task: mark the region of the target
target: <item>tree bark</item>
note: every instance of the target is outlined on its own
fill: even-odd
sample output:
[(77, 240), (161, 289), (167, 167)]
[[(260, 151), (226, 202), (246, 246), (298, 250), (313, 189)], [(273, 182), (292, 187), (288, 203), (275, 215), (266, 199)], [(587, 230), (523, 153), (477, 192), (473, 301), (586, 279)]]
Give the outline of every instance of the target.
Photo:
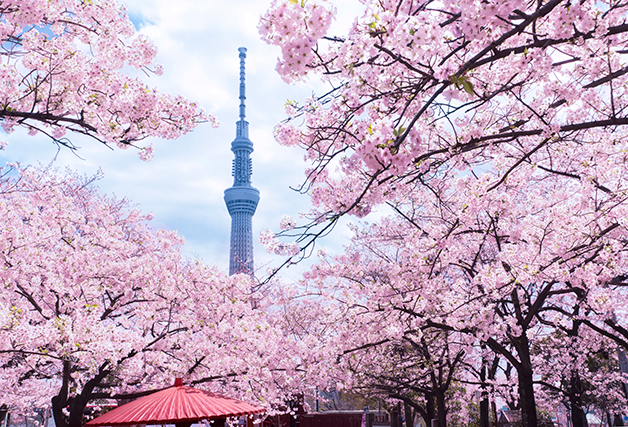
[(447, 417), (445, 401), (445, 394), (439, 390), (436, 394), (437, 405), (438, 413), (439, 427), (446, 427)]
[(436, 414), (435, 399), (433, 394), (431, 393), (426, 393), (425, 397), (426, 399), (427, 405), (427, 413), (428, 419), (424, 420), (426, 421), (426, 426), (431, 426), (431, 420), (435, 418), (436, 418)]
[(68, 427), (68, 422), (67, 418), (63, 412), (63, 409), (68, 406), (68, 396), (70, 376), (71, 365), (70, 361), (65, 360), (63, 363), (63, 375), (61, 388), (58, 394), (52, 398), (52, 411), (56, 427)]
[(614, 420), (613, 422), (614, 426), (622, 426), (623, 424), (623, 420), (621, 414), (617, 414), (617, 412), (614, 416)]
[(394, 406), (390, 413), (391, 419), (391, 427), (402, 427), (400, 422), (400, 416), (398, 406)]
[(70, 414), (68, 427), (82, 427), (85, 409), (90, 400), (94, 397), (93, 392), (96, 387), (100, 385), (101, 381), (110, 374), (110, 370), (106, 368), (109, 362), (105, 362), (101, 366), (97, 375), (93, 378), (86, 382), (80, 394), (73, 398), (70, 407)]
[(408, 403), (404, 402), (405, 418), (406, 423), (406, 427), (414, 427), (414, 421), (413, 412), (411, 407)]
[[(0, 407), (0, 425), (3, 423), (5, 419), (8, 414), (8, 408), (6, 404), (2, 404)], [(6, 425), (8, 426), (8, 422)]]
[(522, 423), (522, 427), (538, 427), (535, 401), (533, 385), (533, 379), (531, 367), (529, 365), (522, 363), (521, 368), (518, 373), (519, 388)]
[(588, 425), (584, 411), (581, 405), (582, 383), (577, 372), (572, 372), (570, 383), (568, 389), (572, 423), (573, 427), (588, 427)]
[(483, 365), (480, 371), (480, 378), (481, 384), (479, 408), (480, 414), (480, 427), (489, 427), (489, 407), (488, 394), (486, 391), (486, 376), (487, 370), (483, 359)]
[(480, 408), (480, 427), (490, 427), (489, 424), (489, 403), (488, 396), (484, 395), (484, 392), (479, 404)]
[(85, 409), (89, 400), (84, 397), (83, 395), (79, 395), (72, 399), (72, 402), (70, 406), (70, 415), (68, 421), (68, 427), (82, 427), (82, 423)]
[(522, 427), (537, 427), (538, 424), (534, 391), (532, 366), (530, 354), (530, 347), (525, 330), (522, 334), (512, 340), (519, 356), (520, 362), (517, 367), (521, 409), (522, 421)]

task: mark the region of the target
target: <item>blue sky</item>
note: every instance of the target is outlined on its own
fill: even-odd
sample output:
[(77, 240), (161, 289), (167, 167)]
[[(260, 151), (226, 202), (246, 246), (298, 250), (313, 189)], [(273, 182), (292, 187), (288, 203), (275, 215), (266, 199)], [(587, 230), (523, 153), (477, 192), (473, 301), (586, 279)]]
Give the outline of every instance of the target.
[[(156, 62), (164, 64), (164, 75), (143, 78), (148, 84), (168, 93), (183, 95), (197, 102), (221, 122), (219, 129), (203, 124), (189, 134), (175, 141), (153, 140), (156, 155), (150, 163), (142, 162), (134, 149), (112, 151), (94, 141), (72, 136), (72, 142), (81, 147), (77, 156), (68, 150), (60, 150), (43, 136), (29, 137), (22, 131), (0, 136), (10, 144), (0, 152), (0, 163), (19, 161), (24, 164), (51, 163), (61, 168), (68, 166), (85, 174), (93, 174), (101, 167), (105, 178), (98, 183), (102, 192), (131, 199), (142, 210), (156, 214), (151, 226), (177, 230), (186, 240), (184, 253), (227, 270), (230, 218), (223, 201), (223, 190), (232, 185), (230, 144), (235, 136), (235, 123), (238, 119), (239, 46), (247, 47), (247, 119), (250, 124), (250, 137), (254, 144), (253, 163), (253, 185), (261, 191), (261, 200), (253, 220), (257, 276), (264, 276), (266, 267), (278, 266), (280, 257), (268, 254), (256, 242), (262, 228), (276, 229), (283, 214), (289, 214), (298, 219), (298, 213), (309, 210), (309, 199), (289, 189), (303, 181), (305, 165), (301, 151), (280, 146), (272, 139), (273, 126), (284, 118), (283, 107), (287, 99), (301, 101), (315, 90), (322, 92), (323, 84), (313, 81), (294, 86), (285, 85), (274, 70), (279, 49), (265, 44), (260, 38), (256, 28), (259, 18), (269, 3), (264, 0), (241, 0), (237, 2), (214, 0), (129, 0), (124, 2), (137, 29), (150, 37), (160, 50)], [(338, 251), (347, 241), (348, 233), (341, 228), (318, 245), (330, 252)], [(346, 28), (356, 14), (354, 0), (342, 0), (337, 26)], [(298, 279), (299, 266), (281, 274), (287, 280)]]

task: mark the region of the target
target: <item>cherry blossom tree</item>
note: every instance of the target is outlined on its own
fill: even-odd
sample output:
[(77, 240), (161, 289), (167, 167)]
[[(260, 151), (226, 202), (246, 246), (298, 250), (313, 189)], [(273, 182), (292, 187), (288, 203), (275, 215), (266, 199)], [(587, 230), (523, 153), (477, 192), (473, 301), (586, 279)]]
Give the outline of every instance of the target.
[[(459, 408), (461, 401), (468, 397), (459, 386), (466, 347), (458, 345), (451, 337), (448, 331), (429, 329), (417, 331), (405, 331), (401, 339), (384, 343), (374, 346), (364, 345), (354, 351), (350, 349), (345, 351), (346, 365), (356, 377), (357, 390), (367, 394), (379, 395), (388, 399), (401, 400), (406, 408), (406, 420), (408, 426), (414, 426), (412, 413), (420, 415), (426, 424), (431, 424), (431, 420), (438, 419), (440, 425), (446, 425), (453, 403)], [(357, 351), (360, 355), (353, 359), (350, 357)]]
[[(149, 136), (171, 139), (184, 135), (202, 121), (216, 123), (213, 117), (204, 113), (196, 104), (181, 97), (161, 93), (134, 77), (122, 72), (123, 67), (131, 66), (148, 74), (162, 74), (162, 66), (153, 63), (157, 50), (148, 38), (136, 32), (123, 7), (114, 0), (85, 1), (79, 0), (59, 0), (49, 1), (14, 0), (0, 4), (0, 50), (2, 57), (0, 64), (0, 121), (5, 132), (11, 133), (17, 126), (27, 128), (30, 135), (42, 133), (50, 137), (57, 144), (75, 148), (65, 135), (67, 131), (88, 135), (108, 146), (129, 147)], [(152, 146), (140, 148), (140, 157), (148, 161), (152, 156)]]
[[(536, 172), (577, 180), (591, 179), (593, 163), (558, 165), (558, 160), (571, 159), (572, 152), (563, 148), (575, 145), (612, 147), (599, 155), (615, 154), (625, 126), (623, 86), (626, 73), (623, 62), (626, 31), (624, 3), (551, 1), (547, 2), (434, 2), (394, 1), (365, 2), (365, 11), (343, 37), (326, 35), (335, 10), (329, 2), (274, 1), (260, 21), (259, 31), (267, 42), (283, 48), (277, 67), (284, 80), (294, 82), (316, 73), (332, 85), (328, 95), (307, 100), (304, 106), (288, 103), (288, 121), (276, 127), (276, 138), (281, 144), (303, 147), (312, 163), (302, 190), (312, 195), (318, 222), (349, 213), (364, 217), (374, 205), (385, 202), (406, 183), (423, 182), (428, 192), (431, 177), (446, 169), (477, 173), (490, 170), (491, 180), (484, 189), (495, 192), (507, 182), (516, 180), (515, 171), (530, 164), (536, 164)], [(611, 190), (601, 185), (600, 191)]]
[[(254, 401), (276, 410), (299, 386), (303, 377), (298, 371), (306, 362), (294, 340), (287, 339), (281, 326), (265, 313), (268, 302), (251, 293), (250, 277), (243, 275), (229, 276), (200, 262), (183, 259), (179, 250), (183, 240), (175, 232), (151, 229), (146, 223), (152, 217), (132, 208), (128, 201), (99, 195), (92, 181), (69, 172), (64, 175), (48, 170), (26, 168), (4, 174), (0, 184), (0, 284), (0, 376), (3, 386), (0, 392), (0, 402), (9, 406), (9, 411), (32, 412), (32, 408), (52, 408), (56, 425), (60, 427), (81, 427), (86, 404), (95, 399), (132, 397), (151, 389), (171, 386), (175, 377), (183, 377), (186, 383), (204, 385)], [(252, 297), (260, 309), (252, 308)]]
[[(338, 331), (331, 339), (337, 355), (351, 354), (359, 360), (359, 375), (385, 377), (378, 367), (395, 365), (396, 355), (388, 349), (392, 343), (414, 341), (434, 330), (464, 335), (457, 343), (459, 350), (474, 357), (465, 357), (465, 374), (457, 378), (465, 383), (471, 397), (475, 391), (494, 397), (500, 395), (527, 414), (529, 423), (536, 423), (536, 408), (551, 399), (536, 399), (540, 386), (568, 395), (570, 390), (561, 391), (561, 384), (576, 378), (595, 378), (596, 392), (621, 406), (621, 377), (615, 352), (615, 343), (590, 328), (582, 331), (582, 317), (597, 324), (607, 319), (589, 308), (599, 300), (602, 290), (604, 305), (625, 305), (627, 297), (623, 285), (603, 287), (582, 282), (576, 273), (578, 269), (598, 268), (597, 264), (606, 265), (605, 256), (593, 256), (588, 250), (581, 257), (571, 252), (571, 260), (559, 262), (552, 253), (548, 265), (530, 263), (525, 254), (530, 252), (540, 261), (569, 235), (550, 231), (550, 226), (539, 227), (540, 235), (525, 237), (529, 244), (515, 245), (508, 241), (514, 233), (499, 220), (489, 222), (484, 230), (479, 216), (468, 220), (468, 228), (461, 225), (454, 231), (442, 224), (441, 232), (452, 237), (428, 235), (426, 220), (405, 214), (406, 218), (386, 218), (358, 234), (346, 254), (319, 264), (304, 278), (321, 286), (321, 294), (339, 301)], [(396, 377), (409, 394), (415, 387), (413, 369), (401, 365)], [(599, 351), (605, 351), (608, 368), (591, 371), (587, 359)], [(436, 218), (438, 206), (432, 211), (421, 211), (423, 218)], [(443, 354), (449, 347), (441, 343), (441, 349), (432, 349), (429, 354)], [(336, 373), (340, 377), (353, 370), (342, 365)], [(490, 231), (497, 235), (505, 248), (500, 251)], [(581, 413), (581, 407), (571, 404), (573, 413)], [(572, 311), (587, 311), (586, 318)], [(405, 400), (409, 397), (398, 392), (397, 397)], [(520, 208), (529, 209), (529, 204), (519, 203)], [(617, 244), (618, 255), (626, 251)], [(488, 403), (483, 409), (488, 420)], [(626, 245), (619, 233), (615, 238)], [(614, 239), (608, 239), (604, 245), (612, 244)], [(584, 227), (575, 233), (583, 234)]]
[[(617, 368), (617, 361), (614, 353), (615, 347), (610, 340), (601, 337), (595, 332), (587, 328), (580, 329), (578, 321), (565, 331), (557, 331), (558, 334), (565, 335), (557, 340), (552, 336), (536, 343), (535, 350), (547, 363), (539, 365), (537, 370), (541, 377), (540, 400), (564, 402), (570, 412), (573, 425), (588, 425), (584, 419), (587, 413), (595, 409), (597, 413), (606, 415), (622, 413), (625, 407), (626, 397), (624, 392), (621, 372)], [(556, 341), (565, 343), (557, 347)], [(571, 358), (570, 364), (563, 362)], [(580, 339), (583, 343), (573, 343)]]
[[(290, 229), (305, 256), (319, 236), (329, 231), (343, 214), (364, 217), (382, 205), (393, 211), (396, 218), (383, 220), (367, 233), (370, 242), (349, 249), (345, 256), (315, 269), (319, 281), (338, 279), (339, 286), (369, 301), (373, 312), (402, 311), (421, 324), (468, 334), (514, 368), (524, 427), (536, 426), (536, 371), (544, 362), (531, 348), (554, 330), (586, 328), (626, 348), (627, 314), (613, 310), (626, 305), (626, 170), (627, 80), (628, 4), (612, 1), (466, 1), (366, 0), (364, 10), (344, 35), (327, 34), (335, 10), (330, 2), (275, 1), (261, 18), (259, 29), (266, 41), (282, 48), (277, 70), (290, 83), (317, 74), (331, 86), (327, 94), (287, 106), (288, 119), (276, 128), (276, 139), (283, 144), (302, 148), (311, 163), (301, 190), (313, 199), (312, 222)], [(386, 271), (386, 280), (365, 277), (374, 261), (364, 257), (364, 246), (370, 245), (380, 252), (378, 271)], [(560, 362), (575, 368), (573, 359), (562, 358)], [(383, 250), (384, 237), (392, 248)]]

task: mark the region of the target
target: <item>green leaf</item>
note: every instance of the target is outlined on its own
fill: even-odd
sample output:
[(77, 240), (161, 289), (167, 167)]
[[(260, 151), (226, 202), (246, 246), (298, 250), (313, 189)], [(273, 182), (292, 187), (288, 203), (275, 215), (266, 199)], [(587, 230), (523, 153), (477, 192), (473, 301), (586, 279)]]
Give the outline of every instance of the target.
[(393, 135), (397, 137), (403, 134), (406, 130), (406, 128), (402, 126), (399, 127), (399, 128), (393, 131)]
[(457, 76), (454, 74), (449, 77), (449, 80), (457, 86), (459, 86), (460, 83), (462, 78)]
[(462, 81), (462, 86), (465, 92), (466, 92), (471, 95), (473, 94), (473, 86), (471, 82), (467, 80), (463, 80), (465, 81)]

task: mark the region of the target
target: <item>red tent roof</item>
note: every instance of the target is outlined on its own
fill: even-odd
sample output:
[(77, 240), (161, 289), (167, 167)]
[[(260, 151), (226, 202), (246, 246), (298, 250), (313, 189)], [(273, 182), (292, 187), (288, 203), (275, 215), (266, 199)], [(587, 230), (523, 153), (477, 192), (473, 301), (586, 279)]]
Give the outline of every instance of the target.
[(156, 392), (133, 401), (112, 410), (97, 418), (88, 422), (86, 426), (116, 426), (142, 424), (171, 424), (185, 422), (194, 422), (204, 419), (214, 419), (239, 416), (264, 412), (265, 409), (239, 400), (218, 394), (185, 386), (177, 379), (175, 386)]

